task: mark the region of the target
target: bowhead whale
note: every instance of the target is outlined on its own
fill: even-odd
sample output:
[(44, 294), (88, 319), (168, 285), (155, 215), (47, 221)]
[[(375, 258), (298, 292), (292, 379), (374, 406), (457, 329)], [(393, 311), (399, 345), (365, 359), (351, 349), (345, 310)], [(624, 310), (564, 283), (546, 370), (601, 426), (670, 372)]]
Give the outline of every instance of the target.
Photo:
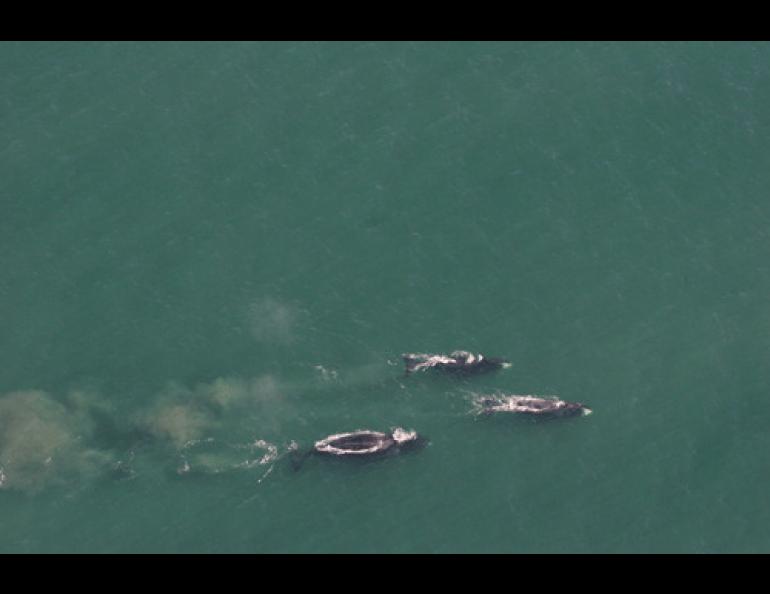
[(406, 368), (406, 373), (436, 369), (446, 372), (455, 373), (478, 373), (510, 367), (510, 363), (506, 360), (501, 358), (487, 357), (481, 354), (474, 354), (467, 351), (457, 350), (448, 355), (439, 354), (407, 353), (402, 355)]
[(555, 397), (542, 397), (526, 395), (506, 395), (502, 396), (483, 396), (476, 400), (479, 414), (512, 413), (540, 417), (564, 417), (591, 414), (591, 410), (582, 403), (568, 402)]

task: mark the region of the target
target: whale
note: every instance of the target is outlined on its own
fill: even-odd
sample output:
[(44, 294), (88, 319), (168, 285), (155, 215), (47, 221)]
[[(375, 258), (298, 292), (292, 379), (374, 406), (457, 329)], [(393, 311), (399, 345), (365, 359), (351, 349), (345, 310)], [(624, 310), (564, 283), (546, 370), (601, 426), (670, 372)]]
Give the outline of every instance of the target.
[(387, 432), (360, 429), (350, 432), (334, 434), (328, 436), (315, 442), (312, 448), (304, 452), (295, 449), (292, 462), (296, 471), (309, 455), (316, 455), (323, 457), (364, 459), (381, 457), (387, 455), (400, 453), (424, 447), (427, 443), (427, 439), (414, 431), (396, 427)]
[(401, 355), (405, 365), (406, 374), (434, 369), (444, 372), (458, 374), (474, 374), (488, 372), (510, 367), (511, 363), (504, 359), (495, 357), (487, 357), (482, 354), (474, 354), (468, 351), (456, 350), (449, 354), (406, 353)]
[(582, 403), (565, 401), (555, 396), (546, 397), (527, 395), (504, 395), (500, 396), (482, 396), (476, 400), (478, 414), (488, 415), (500, 413), (518, 414), (533, 417), (553, 418), (562, 417), (567, 417), (591, 414), (592, 410)]

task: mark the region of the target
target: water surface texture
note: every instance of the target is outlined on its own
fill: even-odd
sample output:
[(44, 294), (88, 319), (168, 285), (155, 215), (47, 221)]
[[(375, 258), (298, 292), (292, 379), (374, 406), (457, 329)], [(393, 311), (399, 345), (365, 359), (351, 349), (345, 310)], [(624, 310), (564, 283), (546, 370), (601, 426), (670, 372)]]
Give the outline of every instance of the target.
[[(0, 65), (0, 552), (770, 552), (770, 402), (770, 263), (770, 44), (720, 43), (1, 43)], [(416, 429), (432, 441), (425, 450), (369, 463), (310, 459), (295, 473), (286, 457), (293, 441), (303, 448), (331, 432), (398, 427)], [(547, 422), (470, 416), (473, 395), (498, 392), (557, 396), (590, 405), (593, 416)], [(448, 352), (458, 348), (509, 358), (512, 368), (482, 377), (402, 376), (401, 352)]]

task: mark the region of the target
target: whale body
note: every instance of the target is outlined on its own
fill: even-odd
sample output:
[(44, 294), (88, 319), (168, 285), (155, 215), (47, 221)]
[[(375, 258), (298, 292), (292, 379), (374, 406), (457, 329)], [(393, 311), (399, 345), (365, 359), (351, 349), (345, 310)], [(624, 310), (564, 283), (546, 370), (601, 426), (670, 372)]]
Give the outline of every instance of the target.
[(510, 367), (510, 363), (505, 359), (493, 357), (486, 357), (481, 354), (474, 354), (468, 351), (456, 350), (449, 355), (418, 353), (406, 353), (402, 355), (404, 361), (406, 374), (433, 369), (453, 373), (480, 373)]
[(511, 413), (539, 417), (564, 417), (591, 414), (591, 410), (582, 403), (564, 401), (555, 396), (545, 397), (526, 395), (505, 395), (501, 396), (483, 396), (477, 400), (478, 414)]
[(415, 432), (398, 427), (388, 432), (382, 432), (363, 429), (345, 433), (334, 434), (315, 442), (312, 448), (302, 452), (295, 448), (292, 458), (292, 464), (295, 470), (298, 470), (307, 457), (313, 454), (329, 457), (344, 457), (361, 459), (374, 458), (403, 452), (419, 448), (428, 444), (427, 439)]
[(314, 448), (315, 453), (337, 456), (364, 456), (384, 453), (392, 450), (396, 450), (413, 445), (417, 445), (421, 438), (415, 431), (408, 431), (401, 428), (396, 428), (387, 433), (367, 430), (357, 430), (353, 432), (332, 435), (316, 442)]

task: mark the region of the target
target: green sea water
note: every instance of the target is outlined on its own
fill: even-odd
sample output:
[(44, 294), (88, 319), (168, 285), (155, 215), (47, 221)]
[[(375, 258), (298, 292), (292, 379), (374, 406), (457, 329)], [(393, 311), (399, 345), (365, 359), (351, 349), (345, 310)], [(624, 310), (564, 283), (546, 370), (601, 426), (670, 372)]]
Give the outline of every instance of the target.
[[(0, 552), (770, 552), (770, 365), (770, 45), (759, 43), (0, 43)], [(412, 427), (431, 440), (423, 451), (366, 463), (311, 458), (296, 472), (287, 461), (291, 442), (304, 448), (331, 432)], [(553, 395), (590, 405), (593, 416), (540, 423), (512, 417), (478, 418), (469, 413), (474, 394), (496, 393)], [(456, 348), (507, 357), (514, 366), (497, 374), (462, 379), (428, 375), (403, 377), (402, 352), (449, 352)]]

